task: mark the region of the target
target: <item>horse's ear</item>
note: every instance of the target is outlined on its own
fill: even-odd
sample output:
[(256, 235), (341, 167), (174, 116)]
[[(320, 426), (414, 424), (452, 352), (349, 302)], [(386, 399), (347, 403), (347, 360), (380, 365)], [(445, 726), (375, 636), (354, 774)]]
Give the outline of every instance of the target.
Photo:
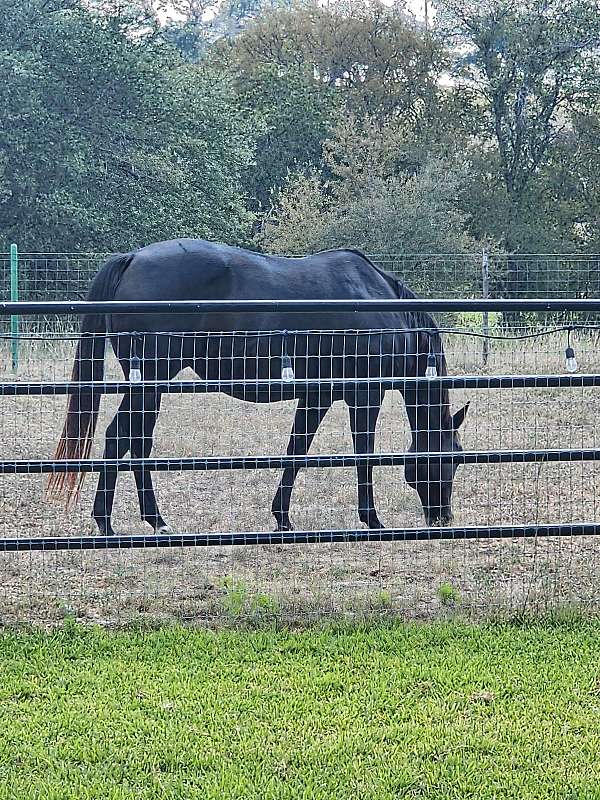
[(455, 431), (459, 429), (463, 423), (469, 408), (470, 402), (469, 400), (464, 407), (455, 413), (452, 417), (452, 427)]

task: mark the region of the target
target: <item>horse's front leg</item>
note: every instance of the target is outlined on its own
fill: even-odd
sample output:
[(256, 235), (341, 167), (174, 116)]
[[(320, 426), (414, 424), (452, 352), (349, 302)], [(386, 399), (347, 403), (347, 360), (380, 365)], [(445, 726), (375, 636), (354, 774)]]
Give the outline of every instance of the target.
[[(318, 395), (308, 395), (299, 400), (287, 449), (287, 455), (306, 455), (322, 420), (331, 406), (331, 402), (324, 399)], [(285, 468), (272, 504), (272, 513), (275, 518), (278, 531), (294, 530), (289, 518), (289, 509), (292, 491), (299, 467), (294, 466)]]
[[(370, 395), (365, 393), (346, 400), (348, 404), (355, 455), (373, 454), (374, 450), (375, 429), (381, 406), (381, 400), (379, 396)], [(358, 511), (359, 519), (370, 528), (375, 529), (384, 527), (379, 519), (375, 508), (372, 475), (372, 463), (357, 465)]]

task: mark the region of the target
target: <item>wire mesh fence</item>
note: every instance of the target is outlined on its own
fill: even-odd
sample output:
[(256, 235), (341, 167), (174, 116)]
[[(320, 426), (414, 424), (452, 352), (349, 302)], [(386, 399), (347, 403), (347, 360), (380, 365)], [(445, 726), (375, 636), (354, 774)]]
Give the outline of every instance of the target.
[[(18, 251), (18, 282), (19, 298), (25, 301), (42, 300), (81, 300), (85, 299), (91, 281), (108, 254), (98, 253), (28, 253)], [(11, 269), (10, 253), (0, 253), (0, 292), (3, 299), (10, 299)]]
[(566, 297), (579, 298), (594, 298), (600, 296), (600, 256), (575, 254), (504, 254), (481, 252), (473, 254), (375, 254), (369, 257), (381, 266), (397, 275), (423, 297), (478, 297), (515, 298), (539, 297), (556, 298)]
[[(600, 256), (569, 254), (530, 254), (508, 255), (483, 251), (478, 253), (448, 254), (370, 254), (370, 258), (425, 298), (445, 297), (464, 298), (525, 298), (532, 297), (555, 298), (600, 298)], [(85, 298), (94, 276), (108, 256), (102, 253), (19, 253), (15, 246), (15, 253), (0, 253), (0, 298), (27, 301), (77, 301)], [(450, 325), (465, 325), (488, 332), (491, 325), (510, 327), (538, 323), (535, 315), (514, 312), (495, 314), (491, 319), (485, 314), (440, 315), (440, 321)], [(17, 319), (2, 318), (2, 331), (77, 331), (78, 316), (22, 315)], [(13, 361), (17, 365), (19, 346), (16, 338), (13, 347)], [(570, 316), (555, 311), (550, 318), (566, 320)]]
[[(523, 254), (513, 255), (479, 252), (456, 254), (371, 254), (369, 258), (401, 279), (422, 297), (477, 297), (486, 296), (502, 298), (549, 297), (595, 298), (600, 296), (600, 255), (562, 254)], [(108, 254), (99, 253), (19, 253), (18, 283), (20, 300), (84, 300), (92, 279)], [(10, 253), (0, 253), (0, 298), (9, 300), (11, 282)], [(483, 290), (487, 272), (487, 288)]]
[[(474, 615), (551, 607), (571, 601), (597, 607), (599, 496), (599, 331), (590, 308), (585, 325), (554, 325), (546, 319), (498, 333), (484, 367), (480, 339), (468, 325), (442, 329), (440, 347), (432, 346), (429, 333), (404, 326), (382, 330), (305, 331), (228, 331), (189, 335), (123, 335), (113, 338), (127, 377), (109, 347), (104, 376), (90, 383), (70, 381), (77, 336), (58, 331), (25, 337), (17, 381), (12, 370), (9, 335), (2, 339), (0, 529), (4, 549), (16, 538), (20, 551), (0, 553), (2, 619), (50, 624), (69, 612), (88, 622), (123, 623), (142, 618), (198, 620), (271, 616), (301, 618), (339, 613), (391, 612), (432, 617), (458, 607)], [(90, 453), (78, 452), (76, 468), (92, 467), (77, 506), (69, 510), (47, 498), (42, 464), (56, 472), (55, 448), (62, 432), (67, 399), (75, 394), (84, 410), (92, 392), (101, 397), (98, 425)], [(100, 533), (90, 516), (97, 500), (96, 476), (107, 469), (103, 456), (112, 456), (119, 471), (112, 523), (119, 536), (87, 540), (101, 549), (60, 551), (55, 547)], [(158, 508), (173, 534), (156, 533), (145, 482), (141, 506), (152, 525), (141, 521), (135, 466), (151, 465)], [(453, 468), (451, 528), (436, 527), (445, 505), (441, 488), (446, 485)], [(278, 490), (283, 475), (284, 496), (294, 467), (301, 466), (290, 500), (289, 517), (297, 531), (287, 531), (286, 500)], [(457, 439), (451, 431), (452, 416), (471, 402)], [(106, 453), (104, 434), (120, 407)], [(425, 377), (433, 349), (436, 376)], [(369, 495), (367, 466), (373, 467), (373, 499)], [(441, 346), (452, 377), (443, 377)], [(565, 363), (569, 346), (577, 363)], [(79, 441), (85, 425), (70, 431)], [(105, 488), (98, 507), (104, 513)]]

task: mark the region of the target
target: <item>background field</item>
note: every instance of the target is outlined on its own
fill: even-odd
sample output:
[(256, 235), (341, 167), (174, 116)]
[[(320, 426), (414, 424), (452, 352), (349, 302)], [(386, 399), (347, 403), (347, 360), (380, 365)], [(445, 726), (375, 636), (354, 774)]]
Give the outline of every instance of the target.
[(591, 800), (599, 797), (600, 769), (597, 732), (600, 721), (600, 626), (575, 621), (559, 624), (468, 626), (456, 623), (275, 632), (172, 630), (112, 633), (72, 625), (51, 635), (4, 632), (0, 637), (0, 797), (8, 799), (115, 800), (284, 800), (334, 800), (390, 800), (400, 798), (510, 798)]
[[(203, 620), (229, 615), (308, 616), (379, 609), (430, 618), (459, 603), (464, 612), (479, 616), (526, 608), (545, 608), (574, 601), (594, 607), (600, 598), (596, 582), (600, 553), (593, 538), (547, 539), (220, 548), (162, 551), (3, 554), (0, 559), (3, 621), (54, 622), (68, 613), (89, 621), (119, 623), (141, 618)], [(457, 525), (573, 522), (599, 519), (599, 469), (594, 463), (462, 466), (457, 475), (454, 506)], [(456, 390), (451, 398), (456, 408), (468, 398), (472, 403), (462, 440), (466, 449), (503, 449), (598, 446), (599, 395), (596, 389)], [(285, 454), (295, 404), (251, 405), (219, 395), (166, 396), (157, 429), (155, 454), (164, 456)], [(218, 473), (161, 473), (155, 481), (163, 514), (176, 531), (272, 530), (273, 522), (269, 509), (280, 473), (262, 470)], [(88, 479), (79, 508), (69, 513), (46, 500), (41, 476), (0, 477), (0, 529), (3, 536), (81, 535), (94, 530), (89, 516), (96, 480)], [(5, 458), (51, 458), (62, 425), (65, 397), (3, 398), (0, 402), (0, 434)], [(297, 528), (361, 527), (356, 514), (355, 475), (351, 468), (301, 472), (292, 500), (291, 516)], [(487, 371), (496, 374), (564, 372), (564, 333), (528, 342), (495, 343)], [(375, 469), (375, 493), (380, 515), (387, 526), (423, 526), (419, 498), (404, 482), (402, 469)], [(23, 350), (18, 380), (59, 380), (68, 378), (73, 345), (28, 343)], [(403, 452), (410, 440), (401, 395), (392, 392), (386, 399), (377, 432), (377, 450)], [(338, 402), (328, 414), (310, 452), (350, 452), (351, 442), (346, 407)], [(447, 334), (448, 358), (453, 374), (482, 373), (481, 341)], [(132, 475), (120, 477), (114, 525), (122, 533), (150, 531), (139, 519)], [(589, 334), (575, 342), (582, 371), (593, 372), (600, 368), (596, 339)], [(119, 400), (105, 396), (94, 452), (101, 456), (104, 429)], [(8, 350), (4, 351), (4, 376), (11, 379)], [(117, 376), (114, 363), (109, 362), (108, 375)]]

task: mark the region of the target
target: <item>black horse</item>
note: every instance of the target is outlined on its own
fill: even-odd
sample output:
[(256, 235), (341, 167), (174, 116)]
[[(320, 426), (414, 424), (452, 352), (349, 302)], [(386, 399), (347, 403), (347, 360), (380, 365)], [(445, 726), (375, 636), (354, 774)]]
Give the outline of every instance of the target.
[[(305, 455), (328, 409), (335, 400), (344, 400), (349, 408), (354, 449), (357, 454), (373, 453), (375, 428), (386, 387), (385, 380), (368, 382), (363, 379), (424, 376), (429, 354), (434, 353), (439, 375), (448, 374), (439, 331), (429, 314), (405, 312), (399, 303), (397, 312), (361, 313), (357, 332), (357, 315), (345, 312), (294, 314), (277, 313), (94, 315), (84, 316), (73, 371), (73, 381), (101, 381), (104, 373), (104, 347), (107, 334), (127, 379), (139, 365), (144, 381), (170, 381), (183, 367), (191, 367), (202, 380), (216, 382), (212, 388), (251, 402), (299, 400), (287, 450), (288, 455)], [(269, 256), (199, 240), (182, 239), (154, 244), (133, 252), (112, 256), (99, 271), (89, 291), (89, 300), (340, 299), (414, 299), (412, 292), (356, 250), (335, 250), (295, 259)], [(406, 387), (403, 394), (412, 433), (411, 452), (449, 452), (462, 450), (457, 432), (468, 406), (451, 416), (448, 392), (434, 382)], [(128, 451), (133, 458), (149, 458), (161, 399), (160, 389), (131, 385), (106, 432), (105, 459), (122, 459)], [(405, 479), (418, 492), (428, 525), (451, 522), (451, 494), (456, 465), (432, 460), (405, 465)], [(79, 459), (88, 457), (96, 425), (101, 392), (84, 388), (70, 396), (66, 421), (55, 458)], [(112, 534), (111, 518), (117, 471), (107, 467), (100, 475), (92, 514), (103, 534)], [(141, 467), (134, 471), (142, 518), (158, 532), (169, 530), (158, 510), (150, 471)], [(371, 464), (357, 464), (359, 519), (371, 528), (382, 528), (374, 504)], [(290, 530), (289, 505), (298, 467), (285, 468), (271, 508), (279, 530)], [(49, 489), (73, 502), (78, 496), (84, 473), (52, 474)], [(282, 367), (292, 366), (295, 381), (282, 381)], [(252, 381), (273, 381), (265, 387)], [(334, 385), (327, 379), (343, 379)]]

